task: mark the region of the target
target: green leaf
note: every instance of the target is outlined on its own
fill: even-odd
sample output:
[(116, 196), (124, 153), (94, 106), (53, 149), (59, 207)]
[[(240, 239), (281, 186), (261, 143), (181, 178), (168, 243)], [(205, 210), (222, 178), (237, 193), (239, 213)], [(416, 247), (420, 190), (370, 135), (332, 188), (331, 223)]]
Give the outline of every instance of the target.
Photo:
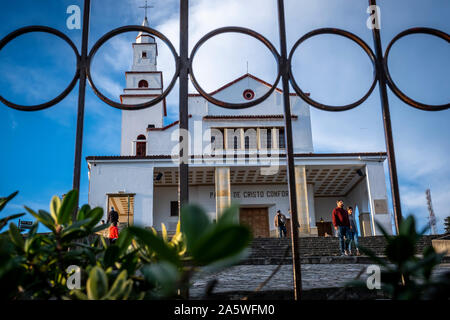
[(108, 280), (106, 275), (103, 269), (97, 266), (96, 266), (90, 271), (86, 286), (87, 291), (87, 295), (90, 300), (98, 300), (105, 296), (108, 291)]
[(21, 214), (16, 214), (0, 219), (0, 230), (7, 224), (9, 220), (11, 220), (21, 217), (25, 215), (25, 213), (19, 213)]
[(103, 216), (103, 209), (99, 207), (97, 207), (93, 209), (88, 213), (87, 217), (91, 219), (91, 222), (87, 224), (86, 228), (92, 228), (96, 225), (97, 225)]
[(120, 233), (118, 238), (116, 242), (116, 244), (119, 248), (119, 254), (121, 255), (125, 253), (130, 245), (132, 240), (132, 236), (129, 231), (127, 227), (120, 232)]
[(37, 213), (31, 209), (25, 206), (25, 209), (31, 214), (40, 222), (46, 226), (48, 228), (54, 233), (56, 232), (54, 222), (51, 216), (47, 212), (40, 210), (39, 209), (39, 213)]
[(18, 191), (15, 191), (15, 192), (6, 197), (4, 197), (0, 198), (0, 211), (4, 210), (3, 209), (9, 201), (15, 197), (18, 193)]
[(75, 297), (76, 299), (81, 300), (88, 300), (88, 296), (81, 291), (79, 290), (72, 290), (70, 293), (70, 295)]
[(55, 196), (52, 197), (50, 204), (50, 212), (53, 219), (56, 223), (58, 220), (58, 213), (61, 206), (61, 201), (59, 197), (55, 195)]
[(62, 232), (61, 240), (65, 242), (71, 241), (75, 239), (80, 239), (85, 237), (89, 233), (85, 230), (80, 228), (72, 228), (69, 230), (64, 230), (63, 234)]
[(58, 213), (57, 220), (59, 224), (68, 224), (72, 215), (72, 214), (76, 208), (76, 206), (78, 198), (78, 191), (76, 190), (70, 190), (65, 196), (63, 200)]
[(88, 219), (80, 220), (76, 221), (76, 222), (71, 224), (70, 226), (65, 229), (64, 229), (63, 233), (66, 232), (67, 232), (73, 229), (78, 229), (83, 228), (88, 229), (88, 225), (90, 224), (92, 220), (91, 218), (86, 218)]
[(175, 294), (177, 282), (179, 281), (180, 276), (177, 269), (173, 264), (166, 262), (159, 262), (151, 265), (147, 265), (143, 268), (143, 272), (145, 280), (162, 293), (163, 296), (170, 296)]
[(196, 205), (185, 205), (181, 210), (181, 232), (185, 235), (187, 247), (188, 251), (195, 247), (197, 242), (200, 238), (203, 233), (207, 232), (211, 225), (209, 218), (202, 208)]
[(163, 240), (167, 242), (168, 241), (167, 230), (164, 223), (161, 223), (162, 236)]
[(115, 300), (120, 299), (121, 296), (125, 295), (127, 287), (127, 271), (123, 270), (117, 277), (114, 282), (106, 298), (106, 299), (111, 300)]
[(135, 236), (140, 240), (151, 250), (156, 253), (159, 259), (168, 261), (174, 264), (179, 265), (180, 262), (177, 254), (175, 250), (168, 245), (164, 240), (160, 238), (151, 231), (141, 228), (133, 226), (128, 228), (129, 232)]
[(222, 227), (211, 231), (202, 237), (197, 244), (192, 250), (191, 253), (195, 261), (203, 264), (207, 264), (233, 256), (245, 249), (249, 244), (251, 239), (251, 235), (250, 231), (247, 227), (239, 225), (229, 225), (231, 226)]
[(387, 244), (386, 249), (386, 255), (390, 261), (402, 264), (408, 260), (414, 257), (415, 251), (415, 245), (408, 236), (400, 235), (394, 238), (393, 238), (391, 242)]
[(415, 220), (413, 216), (408, 216), (407, 218), (402, 221), (399, 227), (399, 235), (409, 236), (411, 235), (416, 235)]
[(77, 216), (77, 221), (84, 220), (87, 218), (87, 213), (91, 211), (90, 206), (87, 204), (86, 204), (81, 207), (82, 208), (78, 211)]
[(110, 245), (106, 250), (104, 254), (103, 263), (104, 261), (104, 267), (106, 268), (114, 265), (115, 262), (118, 261), (120, 250), (118, 246), (114, 245)]
[(14, 245), (22, 251), (23, 251), (24, 247), (24, 241), (22, 236), (19, 230), (15, 224), (14, 223), (10, 223), (9, 228), (9, 233), (11, 241), (15, 244)]
[(92, 231), (92, 233), (96, 233), (105, 229), (110, 228), (108, 227), (112, 224), (107, 223), (109, 224), (102, 224), (93, 228)]

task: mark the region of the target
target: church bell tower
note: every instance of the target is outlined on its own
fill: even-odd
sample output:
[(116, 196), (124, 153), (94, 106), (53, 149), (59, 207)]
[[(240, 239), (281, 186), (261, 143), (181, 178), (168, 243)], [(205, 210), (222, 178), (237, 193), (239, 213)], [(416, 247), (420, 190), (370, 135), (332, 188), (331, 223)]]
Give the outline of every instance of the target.
[[(141, 32), (137, 35), (135, 43), (132, 44), (133, 52), (133, 63), (130, 71), (125, 72), (126, 82), (126, 87), (120, 98), (121, 103), (133, 105), (150, 101), (160, 95), (163, 91), (162, 72), (157, 70), (157, 57), (158, 53), (155, 39), (152, 35)], [(122, 110), (121, 152), (122, 156), (145, 156), (151, 143), (147, 138), (147, 128), (160, 128), (163, 124), (163, 117), (166, 116), (166, 105), (164, 100), (153, 106), (139, 110)], [(145, 16), (142, 26), (149, 26), (147, 16)]]

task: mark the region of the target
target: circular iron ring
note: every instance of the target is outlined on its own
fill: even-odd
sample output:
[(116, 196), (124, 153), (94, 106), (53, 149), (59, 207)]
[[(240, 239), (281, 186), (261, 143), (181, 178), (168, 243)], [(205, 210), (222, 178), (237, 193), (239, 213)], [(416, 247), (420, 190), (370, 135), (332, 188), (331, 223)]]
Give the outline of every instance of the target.
[[(216, 29), (203, 36), (195, 45), (190, 55), (190, 63), (189, 67), (190, 71), (190, 77), (193, 84), (197, 91), (209, 102), (224, 108), (233, 109), (242, 109), (251, 107), (261, 103), (269, 97), (274, 92), (281, 77), (280, 66), (280, 57), (275, 47), (271, 43), (270, 41), (260, 34), (248, 28), (238, 27), (230, 26), (232, 27), (225, 27)], [(260, 41), (271, 51), (275, 58), (277, 65), (277, 69), (278, 73), (275, 81), (271, 88), (262, 96), (252, 102), (242, 103), (230, 103), (216, 99), (204, 91), (197, 81), (194, 74), (192, 66), (195, 55), (200, 47), (208, 40), (213, 37), (224, 33), (239, 33), (248, 35)]]
[[(161, 33), (151, 28), (137, 25), (135, 26), (128, 26), (120, 27), (109, 32), (102, 36), (93, 46), (89, 53), (86, 73), (90, 84), (95, 94), (103, 101), (113, 107), (124, 110), (140, 110), (155, 105), (164, 99), (170, 92), (175, 84), (179, 74), (179, 57), (174, 47), (168, 38), (167, 38)], [(171, 81), (166, 90), (156, 98), (150, 101), (139, 104), (133, 105), (122, 104), (109, 99), (98, 90), (91, 76), (90, 67), (91, 69), (91, 63), (98, 49), (108, 40), (117, 35), (133, 31), (141, 31), (156, 36), (168, 46), (174, 57), (175, 63), (175, 72)]]
[(384, 57), (383, 64), (384, 70), (389, 88), (394, 92), (397, 97), (407, 104), (415, 108), (427, 111), (438, 111), (447, 109), (450, 107), (450, 103), (439, 105), (429, 105), (421, 103), (412, 99), (402, 92), (397, 86), (393, 80), (390, 74), (388, 66), (388, 59), (391, 48), (396, 41), (405, 36), (413, 34), (427, 34), (435, 36), (447, 41), (449, 44), (450, 40), (450, 36), (444, 32), (435, 29), (429, 28), (411, 28), (400, 33), (394, 37), (387, 47)]
[[(289, 75), (291, 84), (296, 92), (298, 94), (309, 104), (319, 109), (327, 111), (343, 111), (355, 108), (364, 102), (370, 95), (376, 86), (377, 80), (376, 72), (375, 68), (376, 64), (376, 58), (370, 47), (360, 38), (354, 34), (351, 33), (344, 30), (332, 28), (319, 28), (321, 29), (316, 29), (302, 36), (294, 45), (289, 55), (288, 62)], [(313, 37), (322, 34), (333, 34), (342, 36), (351, 40), (361, 47), (369, 57), (374, 67), (374, 78), (371, 86), (364, 96), (355, 102), (341, 106), (333, 106), (320, 103), (312, 99), (301, 90), (294, 78), (292, 70), (292, 58), (298, 46), (306, 40)]]
[(74, 43), (63, 33), (55, 29), (49, 27), (43, 26), (28, 26), (16, 30), (12, 32), (3, 38), (0, 42), (0, 50), (2, 50), (9, 42), (18, 37), (24, 34), (35, 32), (40, 32), (52, 34), (67, 42), (74, 52), (75, 53), (77, 65), (74, 77), (66, 88), (58, 96), (51, 100), (41, 104), (27, 106), (23, 105), (16, 104), (6, 99), (0, 95), (0, 101), (4, 104), (11, 108), (23, 111), (36, 111), (48, 108), (58, 103), (62, 100), (69, 94), (76, 84), (79, 78), (80, 70), (79, 66), (80, 62), (80, 56), (76, 47)]

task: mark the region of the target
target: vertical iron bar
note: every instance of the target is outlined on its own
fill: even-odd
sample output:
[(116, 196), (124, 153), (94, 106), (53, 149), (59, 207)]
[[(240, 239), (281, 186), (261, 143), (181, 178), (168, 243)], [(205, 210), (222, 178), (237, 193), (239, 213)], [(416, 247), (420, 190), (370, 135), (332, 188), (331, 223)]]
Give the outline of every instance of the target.
[(284, 0), (278, 0), (278, 15), (280, 40), (281, 60), (281, 65), (280, 65), (282, 77), (283, 93), (284, 110), (285, 128), (286, 132), (285, 137), (287, 169), (288, 174), (287, 175), (291, 216), (291, 232), (293, 268), (293, 276), (295, 300), (300, 300), (302, 288), (300, 259), (299, 254), (299, 236), (298, 229), (295, 222), (299, 221), (298, 220), (296, 189), (295, 172), (293, 150), (292, 130), (290, 104), (289, 83), (289, 76), (287, 60), (287, 53), (286, 34), (285, 23)]
[[(82, 148), (83, 136), (84, 114), (85, 100), (86, 78), (87, 56), (89, 28), (90, 10), (90, 0), (85, 0), (84, 3), (83, 22), (82, 37), (81, 56), (79, 68), (80, 72), (79, 90), (78, 97), (77, 127), (76, 136), (74, 168), (73, 179), (73, 189), (80, 191), (80, 178), (81, 164)], [(77, 210), (75, 210), (71, 219), (76, 220)], [(78, 193), (77, 206), (78, 208), (79, 197)]]
[(179, 168), (179, 194), (180, 210), (186, 203), (187, 205), (189, 199), (188, 172), (189, 147), (188, 130), (188, 75), (189, 71), (188, 68), (189, 64), (188, 51), (188, 13), (189, 0), (180, 0), (180, 64), (179, 87), (179, 109), (180, 151), (179, 155), (180, 159)]
[[(179, 181), (178, 185), (179, 197), (179, 210), (189, 202), (189, 177), (188, 173), (189, 147), (188, 122), (188, 75), (189, 71), (188, 42), (188, 34), (189, 0), (180, 0), (180, 59), (179, 88), (179, 141), (180, 145), (179, 158)], [(179, 294), (185, 299), (189, 299), (189, 287), (184, 286), (180, 288)], [(181, 222), (181, 212), (179, 212), (179, 217)]]
[[(386, 147), (387, 151), (389, 171), (391, 189), (394, 215), (396, 219), (396, 231), (398, 235), (398, 226), (400, 225), (402, 218), (400, 198), (395, 156), (391, 122), (389, 104), (387, 93), (386, 78), (383, 66), (383, 53), (379, 29), (372, 25), (372, 30), (376, 59), (376, 70), (382, 107), (384, 130)], [(369, 0), (369, 5), (376, 6), (376, 0)], [(379, 17), (375, 18), (379, 20)]]

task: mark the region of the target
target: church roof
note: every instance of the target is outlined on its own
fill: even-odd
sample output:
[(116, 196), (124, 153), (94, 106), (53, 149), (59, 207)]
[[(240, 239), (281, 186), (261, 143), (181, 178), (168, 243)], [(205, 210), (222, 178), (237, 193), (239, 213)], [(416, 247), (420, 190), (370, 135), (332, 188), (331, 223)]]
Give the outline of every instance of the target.
[[(387, 154), (386, 152), (357, 152), (355, 153), (294, 153), (294, 158), (312, 158), (337, 157), (335, 158), (344, 157), (378, 157), (385, 158)], [(87, 156), (85, 161), (108, 160), (124, 160), (147, 159), (171, 159), (174, 155), (163, 154), (161, 155), (133, 156)], [(191, 155), (190, 158), (197, 158), (202, 157), (201, 155)], [(285, 154), (279, 154), (278, 156), (282, 158), (286, 156)], [(206, 159), (209, 155), (203, 155)]]
[[(209, 94), (214, 95), (220, 92), (238, 82), (248, 77), (270, 88), (273, 86), (269, 83), (249, 73), (247, 73), (230, 82), (217, 89)], [(202, 96), (198, 93), (193, 93), (195, 94), (189, 94), (189, 96), (191, 96), (195, 97)], [(282, 89), (277, 88), (274, 90), (282, 94), (283, 90)], [(297, 94), (295, 93), (290, 93), (290, 96), (297, 96)], [(308, 95), (309, 97), (309, 93), (305, 93)]]

